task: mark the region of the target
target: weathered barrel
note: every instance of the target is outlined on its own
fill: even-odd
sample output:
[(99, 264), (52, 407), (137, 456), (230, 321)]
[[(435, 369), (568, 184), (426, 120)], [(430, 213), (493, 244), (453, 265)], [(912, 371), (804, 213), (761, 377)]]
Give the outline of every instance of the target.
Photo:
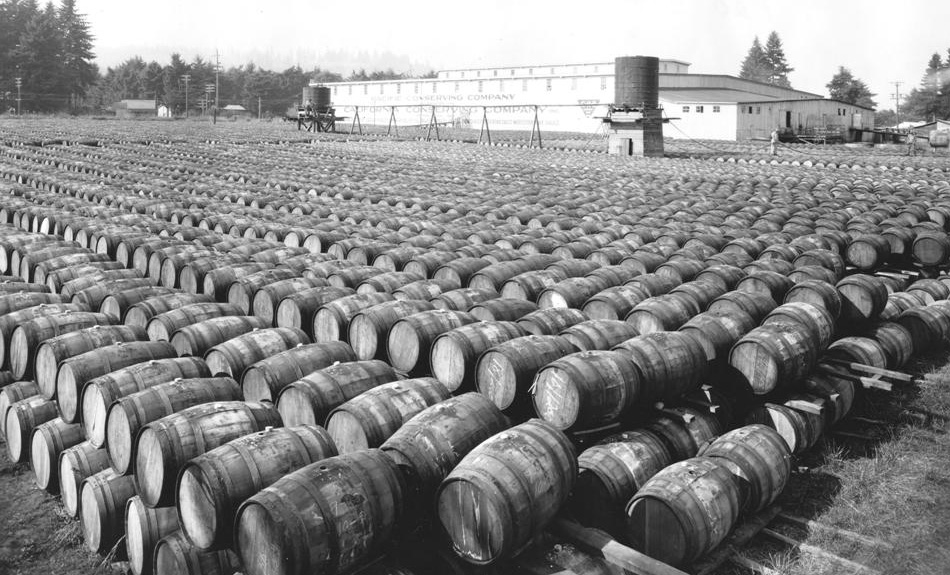
[(394, 300), (391, 294), (383, 292), (376, 292), (372, 293), (360, 294), (335, 299), (325, 304), (313, 314), (313, 327), (314, 341), (318, 342), (331, 341), (347, 341), (350, 321), (360, 312), (376, 305)]
[(698, 457), (668, 466), (651, 478), (626, 505), (625, 539), (631, 547), (672, 566), (683, 566), (716, 547), (732, 530), (740, 509), (740, 493), (737, 481), (727, 467), (717, 459)]
[(810, 333), (815, 343), (815, 347), (820, 351), (828, 347), (834, 334), (835, 328), (834, 319), (826, 309), (809, 303), (801, 302), (793, 302), (780, 305), (767, 315), (761, 324), (763, 326), (785, 323), (791, 323), (806, 327)]
[(231, 264), (206, 272), (202, 281), (200, 293), (209, 295), (219, 302), (227, 302), (230, 286), (239, 279), (273, 268), (273, 264), (262, 262), (245, 262), (243, 263)]
[(511, 322), (482, 321), (461, 326), (435, 337), (431, 347), (430, 365), (432, 374), (452, 392), (475, 390), (475, 367), (477, 359), (481, 354), (497, 344), (529, 334), (521, 325)]
[(668, 402), (699, 387), (708, 371), (708, 366), (706, 352), (697, 340), (683, 332), (658, 332), (652, 334), (636, 336), (617, 345), (613, 349), (629, 356), (640, 370), (642, 385), (641, 393), (644, 401), (653, 402), (659, 401)]
[(475, 372), (475, 380), (478, 391), (485, 395), (502, 410), (514, 413), (527, 411), (531, 400), (529, 391), (536, 375), (540, 369), (551, 362), (578, 351), (568, 340), (558, 336), (530, 336), (530, 335), (501, 343), (483, 353), (478, 360)]
[(558, 307), (565, 307), (579, 309), (595, 294), (611, 286), (612, 282), (605, 278), (594, 276), (587, 276), (576, 278), (568, 278), (545, 290), (538, 296), (538, 304), (541, 308)]
[[(79, 276), (63, 284), (60, 288), (59, 292), (61, 296), (70, 298), (70, 300), (79, 294), (89, 290), (89, 299), (94, 300), (99, 300), (89, 307), (96, 310), (103, 297), (116, 290), (151, 284), (138, 281), (143, 279), (138, 271), (130, 269), (115, 269), (113, 270), (99, 270)], [(135, 280), (132, 284), (116, 284), (118, 281)], [(102, 285), (109, 283), (109, 290), (102, 289)]]
[(245, 401), (266, 401), (275, 402), (281, 391), (287, 386), (311, 373), (338, 363), (356, 361), (356, 356), (349, 344), (337, 341), (303, 345), (299, 344), (294, 347), (267, 357), (247, 367), (240, 376)]
[(386, 344), (389, 331), (393, 324), (404, 317), (420, 312), (435, 309), (429, 301), (411, 300), (396, 300), (379, 303), (356, 314), (350, 321), (348, 331), (348, 340), (352, 346), (357, 358), (364, 360), (369, 359), (387, 359)]
[(468, 453), (442, 482), (436, 496), (438, 518), (457, 555), (472, 564), (485, 565), (514, 555), (523, 548), (552, 520), (571, 492), (577, 477), (577, 464), (574, 449), (566, 435), (541, 420), (534, 419), (493, 436)]
[(128, 500), (125, 511), (126, 545), (130, 571), (136, 575), (151, 575), (155, 573), (153, 557), (155, 548), (159, 540), (180, 530), (176, 507), (149, 508), (145, 506), (137, 495)]
[(516, 275), (505, 282), (499, 291), (502, 298), (519, 299), (536, 302), (542, 291), (567, 278), (566, 274), (558, 269), (547, 269), (543, 270), (535, 270)]
[(51, 338), (39, 344), (35, 356), (35, 370), (36, 380), (42, 395), (50, 399), (55, 397), (60, 363), (67, 359), (114, 343), (142, 341), (146, 339), (145, 331), (141, 328), (129, 326), (97, 325)]
[(803, 381), (803, 387), (807, 392), (823, 398), (833, 407), (827, 415), (826, 419), (829, 426), (838, 422), (850, 413), (857, 391), (857, 384), (849, 379), (845, 379), (826, 373), (814, 372)]
[(144, 278), (128, 278), (116, 280), (108, 280), (104, 282), (98, 282), (94, 285), (74, 293), (71, 301), (74, 303), (85, 304), (89, 309), (98, 310), (106, 298), (113, 294), (124, 291), (144, 287), (152, 287), (151, 280)]
[(793, 261), (793, 265), (797, 268), (807, 266), (817, 265), (832, 270), (839, 281), (844, 276), (845, 270), (845, 261), (841, 256), (833, 251), (825, 249), (812, 249), (802, 253)]
[(181, 328), (171, 334), (170, 342), (178, 354), (184, 356), (204, 356), (207, 351), (216, 346), (236, 337), (241, 336), (258, 329), (265, 329), (270, 327), (270, 323), (262, 318), (247, 316), (222, 316), (210, 318)]
[(637, 286), (623, 285), (606, 288), (596, 293), (583, 303), (580, 309), (592, 319), (601, 319), (622, 320), (639, 304), (651, 297), (647, 292)]
[(327, 431), (321, 427), (304, 425), (266, 430), (235, 439), (194, 458), (183, 466), (177, 482), (175, 499), (182, 530), (196, 547), (203, 550), (217, 550), (229, 548), (233, 543), (234, 516), (238, 506), (246, 499), (288, 474), (312, 463), (337, 455), (337, 448)]
[(106, 443), (107, 410), (113, 402), (121, 398), (154, 386), (181, 378), (193, 378), (210, 377), (210, 371), (206, 363), (200, 358), (186, 357), (151, 360), (116, 370), (88, 381), (83, 387), (81, 400), (82, 422), (87, 437), (94, 446), (101, 447)]
[(799, 282), (788, 291), (785, 298), (784, 303), (794, 303), (798, 302), (807, 303), (822, 307), (828, 311), (832, 318), (837, 319), (841, 312), (841, 297), (834, 285), (825, 281), (815, 280), (808, 280)]
[(147, 506), (153, 507), (171, 504), (174, 500), (174, 482), (182, 466), (191, 459), (239, 437), (271, 427), (278, 427), (282, 425), (280, 416), (273, 405), (232, 401), (208, 403), (194, 406), (145, 425), (139, 433), (136, 443), (134, 465), (137, 492)]
[(61, 496), (64, 509), (67, 515), (71, 517), (78, 517), (80, 505), (80, 489), (83, 482), (89, 477), (104, 470), (109, 469), (109, 458), (105, 449), (98, 449), (87, 442), (83, 442), (73, 447), (65, 450), (60, 454), (58, 465)]
[[(366, 450), (322, 460), (287, 475), (245, 501), (237, 511), (235, 522), (235, 545), (247, 575), (301, 575), (314, 572), (341, 573), (382, 553), (403, 516), (405, 485), (396, 465), (379, 450)], [(289, 524), (300, 525), (302, 529), (288, 531), (280, 526)]]
[(607, 350), (624, 341), (640, 334), (633, 325), (624, 321), (612, 319), (590, 319), (566, 328), (557, 334), (565, 338), (580, 350)]
[(864, 332), (867, 337), (872, 339), (879, 344), (886, 358), (886, 368), (894, 370), (898, 370), (909, 361), (914, 352), (912, 335), (905, 327), (895, 322), (883, 322), (873, 326)]
[(428, 301), (448, 291), (461, 288), (461, 285), (448, 279), (429, 279), (412, 282), (400, 287), (392, 292), (394, 298), (398, 300), (405, 300), (410, 299)]
[(108, 554), (115, 546), (117, 550), (115, 558), (126, 559), (125, 547), (116, 545), (125, 533), (125, 509), (127, 502), (136, 494), (133, 478), (115, 473), (110, 467), (87, 478), (80, 487), (80, 515), (82, 530), (86, 547), (91, 551), (104, 555)]
[(729, 354), (729, 363), (757, 395), (767, 394), (778, 388), (787, 388), (796, 383), (813, 368), (817, 360), (818, 350), (809, 330), (801, 325), (787, 323), (770, 325), (757, 328), (748, 333), (735, 344)]
[(15, 293), (0, 294), (0, 316), (4, 316), (11, 313), (21, 310), (44, 304), (65, 304), (69, 302), (69, 298), (50, 293), (32, 292), (19, 292)]
[(756, 323), (760, 321), (778, 305), (769, 294), (761, 292), (753, 292), (731, 291), (719, 297), (710, 304), (706, 311), (711, 312), (717, 312), (730, 313), (735, 310), (739, 310), (751, 316)]
[(750, 315), (737, 309), (728, 313), (722, 312), (704, 312), (693, 317), (678, 330), (694, 338), (705, 350), (707, 361), (711, 364), (710, 369), (715, 370), (721, 368), (726, 361), (730, 350), (739, 339), (755, 327), (755, 323)]
[(244, 316), (248, 315), (242, 312), (239, 307), (230, 304), (214, 302), (216, 303), (199, 303), (187, 305), (158, 314), (150, 319), (146, 327), (148, 338), (154, 341), (169, 341), (174, 333), (180, 329), (213, 318), (228, 316)]
[(276, 323), (278, 327), (292, 327), (303, 329), (313, 339), (314, 315), (322, 306), (340, 298), (355, 295), (355, 289), (346, 287), (317, 287), (298, 292), (287, 296), (278, 304), (276, 312)]
[(121, 262), (113, 261), (101, 261), (103, 262), (84, 263), (49, 271), (45, 274), (45, 283), (51, 292), (56, 293), (61, 293), (65, 284), (77, 278), (99, 273), (106, 272), (123, 274), (129, 277), (134, 277), (139, 275), (133, 270), (127, 270)]
[(842, 304), (841, 313), (841, 320), (861, 322), (867, 322), (877, 319), (884, 310), (887, 302), (888, 296), (887, 290), (880, 278), (874, 276), (862, 274), (856, 274), (847, 277), (838, 282), (835, 287), (841, 297)]
[(250, 314), (252, 310), (251, 303), (253, 295), (260, 288), (278, 281), (294, 278), (299, 275), (290, 269), (276, 268), (263, 270), (235, 279), (228, 288), (226, 301), (235, 306), (245, 315)]
[(539, 309), (537, 304), (526, 300), (502, 298), (495, 298), (482, 302), (478, 303), (470, 307), (467, 312), (480, 321), (515, 321), (526, 315)]
[(292, 294), (318, 287), (328, 287), (326, 280), (315, 278), (289, 278), (262, 286), (252, 295), (251, 309), (254, 316), (267, 320), (272, 326), (276, 326), (276, 309), (282, 299)]
[(246, 368), (261, 360), (301, 344), (309, 344), (310, 340), (302, 330), (291, 328), (270, 328), (268, 329), (258, 329), (230, 339), (211, 348), (205, 353), (205, 357), (212, 374), (240, 378)]
[(3, 422), (7, 451), (11, 461), (17, 463), (28, 461), (31, 454), (31, 435), (35, 429), (42, 424), (57, 419), (57, 407), (55, 403), (40, 396), (33, 396), (14, 403), (8, 408)]
[(531, 335), (555, 335), (572, 326), (586, 321), (588, 317), (580, 310), (569, 308), (547, 308), (531, 312), (521, 317), (516, 321)]
[(699, 452), (701, 457), (721, 458), (720, 463), (726, 466), (739, 481), (741, 496), (741, 508), (743, 513), (750, 514), (756, 513), (771, 504), (783, 491), (791, 473), (791, 454), (787, 445), (779, 434), (773, 429), (761, 424), (752, 424), (733, 430), (722, 435)]
[(36, 318), (20, 324), (14, 331), (10, 339), (9, 359), (10, 369), (17, 379), (33, 378), (36, 355), (40, 344), (54, 337), (98, 325), (108, 325), (114, 322), (109, 316), (99, 313), (66, 311), (65, 313)]
[(132, 305), (126, 310), (123, 320), (123, 324), (146, 328), (150, 320), (160, 314), (190, 305), (202, 303), (213, 303), (214, 299), (210, 295), (177, 292), (171, 294), (148, 298)]
[(451, 330), (477, 321), (472, 315), (464, 312), (436, 309), (417, 313), (402, 319), (393, 324), (387, 339), (387, 355), (389, 363), (395, 368), (414, 377), (429, 375), (431, 345), (437, 337)]
[(881, 345), (876, 340), (866, 337), (851, 336), (838, 339), (829, 346), (822, 359), (832, 359), (846, 362), (866, 365), (883, 369), (887, 367), (887, 357)]
[(438, 309), (442, 309), (460, 311), (465, 311), (476, 304), (496, 298), (501, 296), (494, 290), (474, 288), (460, 288), (444, 292), (438, 296), (431, 299), (430, 302)]
[(143, 286), (115, 292), (108, 295), (103, 299), (99, 307), (99, 311), (111, 317), (115, 323), (124, 323), (125, 314), (131, 306), (148, 299), (154, 297), (170, 296), (179, 292), (171, 288), (154, 286)]
[(33, 381), (22, 381), (11, 383), (0, 388), (0, 437), (5, 437), (5, 429), (6, 415), (11, 405), (19, 401), (38, 395), (40, 391), (38, 385)]
[(65, 421), (72, 423), (79, 420), (81, 413), (81, 392), (84, 385), (90, 380), (117, 370), (146, 361), (177, 357), (174, 348), (166, 342), (120, 342), (64, 359), (60, 365), (56, 378), (56, 397), (61, 415)]
[(632, 324), (637, 330), (642, 335), (664, 331), (672, 331), (677, 329), (687, 322), (691, 316), (698, 314), (698, 310), (689, 306), (683, 299), (672, 294), (655, 296), (642, 301), (634, 307), (623, 320)]
[(57, 418), (35, 427), (32, 433), (30, 449), (30, 460), (31, 466), (37, 486), (52, 494), (59, 494), (59, 478), (58, 463), (60, 454), (65, 450), (83, 442), (85, 438), (81, 426), (77, 424), (68, 424)]
[(847, 249), (845, 255), (848, 263), (864, 271), (874, 270), (885, 264), (891, 255), (891, 244), (884, 236), (876, 234), (863, 234), (853, 239)]
[(824, 428), (824, 421), (820, 415), (801, 411), (782, 405), (771, 403), (767, 403), (751, 410), (746, 418), (746, 424), (763, 424), (777, 431), (793, 454), (799, 454), (809, 449), (819, 440)]
[(327, 367), (313, 372), (285, 387), (277, 398), (277, 407), (286, 425), (322, 425), (331, 411), (351, 399), (377, 386), (398, 380), (398, 376), (391, 366), (380, 360), (367, 360), (343, 363)]
[(10, 357), (9, 350), (13, 333), (18, 326), (24, 323), (38, 318), (61, 314), (68, 311), (87, 311), (89, 308), (81, 304), (41, 304), (33, 307), (23, 309), (0, 316), (0, 351), (3, 369), (9, 369)]
[(106, 420), (106, 443), (110, 463), (117, 472), (125, 474), (130, 473), (134, 455), (134, 440), (139, 430), (147, 424), (166, 416), (196, 405), (218, 401), (237, 401), (243, 398), (239, 383), (230, 378), (194, 378), (190, 379), (178, 379), (151, 387), (118, 399), (109, 408)]
[(947, 263), (950, 259), (950, 238), (945, 231), (922, 231), (917, 233), (912, 245), (912, 251), (914, 259), (925, 266), (939, 266)]
[(654, 433), (644, 430), (634, 430), (609, 437), (582, 452), (578, 458), (579, 474), (570, 502), (570, 508), (582, 524), (604, 530), (616, 537), (622, 537), (625, 514), (624, 506), (648, 480), (674, 461), (665, 443)]
[(232, 550), (218, 551), (203, 551), (192, 545), (181, 531), (175, 531), (159, 540), (155, 545), (152, 569), (156, 574), (173, 573), (184, 575), (231, 575), (242, 571), (240, 560)]
[(615, 423), (627, 412), (635, 407), (640, 399), (641, 382), (639, 369), (628, 356), (616, 351), (582, 351), (561, 358), (547, 364), (538, 371), (532, 386), (532, 396), (535, 412), (542, 419), (558, 429), (594, 429)]
[(932, 305), (905, 310), (896, 318), (897, 322), (910, 332), (915, 353), (921, 353), (942, 347), (946, 339), (950, 334), (950, 314)]
[(342, 454), (380, 446), (407, 421), (427, 407), (448, 399), (451, 395), (448, 389), (434, 378), (418, 378), (398, 381), (381, 385), (366, 391), (334, 409), (326, 419), (326, 428)]

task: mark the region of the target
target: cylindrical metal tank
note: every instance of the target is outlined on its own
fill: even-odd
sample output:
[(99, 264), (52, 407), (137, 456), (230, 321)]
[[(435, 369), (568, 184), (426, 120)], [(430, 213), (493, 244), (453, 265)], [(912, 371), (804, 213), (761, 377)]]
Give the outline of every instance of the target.
[(929, 133), (929, 138), (930, 146), (935, 148), (940, 147), (947, 148), (945, 147), (950, 147), (950, 131), (944, 130), (934, 130)]
[(314, 97), (314, 88), (308, 85), (303, 87), (302, 95), (302, 99), (301, 101), (302, 105), (306, 105), (308, 102), (313, 101)]
[(329, 109), (331, 105), (331, 90), (329, 87), (320, 86), (312, 88), (314, 96), (314, 107), (317, 112), (326, 113)]
[(618, 107), (627, 107), (643, 109), (654, 109), (658, 107), (659, 91), (659, 61), (658, 57), (640, 56), (617, 57), (615, 61), (615, 90), (614, 105)]

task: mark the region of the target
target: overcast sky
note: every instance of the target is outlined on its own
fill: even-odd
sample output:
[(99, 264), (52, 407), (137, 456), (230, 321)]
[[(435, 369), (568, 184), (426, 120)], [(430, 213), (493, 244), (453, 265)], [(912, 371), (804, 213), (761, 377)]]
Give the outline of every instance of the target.
[(894, 81), (903, 81), (902, 93), (919, 84), (930, 53), (939, 52), (945, 59), (949, 45), (950, 1), (942, 0), (699, 0), (603, 0), (595, 2), (556, 0), (480, 0), (464, 3), (448, 0), (364, 0), (332, 3), (300, 0), (78, 0), (79, 9), (89, 18), (101, 67), (114, 66), (134, 54), (165, 63), (173, 50), (190, 60), (196, 55), (212, 59), (216, 48), (226, 68), (252, 60), (274, 70), (297, 64), (306, 69), (320, 66), (347, 74), (361, 52), (370, 69), (381, 62), (418, 72), (430, 69), (611, 61), (620, 55), (651, 55), (690, 62), (694, 73), (736, 74), (756, 34), (763, 42), (772, 29), (782, 37), (788, 63), (796, 70), (789, 76), (794, 88), (825, 94), (825, 85), (842, 64), (875, 91), (879, 108), (893, 108)]

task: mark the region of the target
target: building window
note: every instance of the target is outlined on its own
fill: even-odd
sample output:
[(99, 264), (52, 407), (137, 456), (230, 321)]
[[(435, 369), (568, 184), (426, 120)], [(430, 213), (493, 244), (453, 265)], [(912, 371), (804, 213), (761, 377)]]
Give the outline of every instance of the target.
[(434, 81), (431, 85), (433, 94), (437, 93), (437, 83), (435, 82)]
[(483, 81), (479, 80), (478, 83), (478, 92), (481, 93), (483, 92)]
[(546, 80), (546, 91), (552, 91), (552, 81), (550, 78)]
[(499, 80), (499, 91), (502, 92), (503, 92), (505, 88), (504, 81), (505, 80)]
[(418, 83), (414, 83), (413, 86), (415, 95), (419, 93), (419, 85)]
[(398, 83), (396, 85), (396, 94), (401, 94), (401, 89), (402, 85)]
[(716, 105), (715, 104), (712, 108), (712, 112), (715, 113), (719, 113), (721, 110), (720, 106)]
[(593, 68), (594, 73), (597, 73), (599, 70), (599, 66), (594, 66), (594, 70)]
[(756, 114), (761, 114), (761, 106), (757, 106), (756, 109)]
[(607, 78), (605, 77), (601, 77), (600, 82), (600, 89), (602, 90), (606, 90), (607, 86)]
[(381, 95), (384, 94), (384, 89), (385, 85), (384, 84), (380, 84), (379, 88), (379, 92)]
[(748, 108), (748, 113), (751, 114), (753, 113), (753, 108), (754, 107), (750, 106)]
[(529, 68), (528, 71), (529, 75), (533, 75), (533, 68)]
[(461, 72), (460, 75), (461, 78), (465, 78), (465, 72)]
[(682, 108), (682, 112), (685, 113), (689, 113), (690, 111), (690, 106), (683, 106)]
[(577, 78), (572, 78), (571, 85), (571, 90), (576, 90), (577, 88)]
[(522, 91), (528, 91), (528, 81), (527, 79), (523, 79), (522, 82)]
[(477, 71), (476, 73), (476, 77), (481, 77), (481, 71)]
[(363, 91), (364, 95), (368, 95), (368, 83), (367, 85), (363, 85), (364, 89)]
[(348, 95), (352, 95), (353, 93), (353, 86), (351, 85), (349, 86), (348, 87)]
[(704, 111), (704, 106), (700, 105), (697, 105), (696, 108), (696, 113), (703, 113)]
[(455, 82), (454, 85), (454, 90), (455, 92), (459, 92), (460, 90), (460, 84), (459, 82)]
[(515, 70), (513, 69), (510, 70), (510, 75), (514, 76), (515, 74)]
[(497, 77), (498, 76), (498, 72), (497, 70), (493, 70), (493, 77)]
[(555, 74), (555, 68), (551, 67), (553, 68), (550, 68), (550, 74)]

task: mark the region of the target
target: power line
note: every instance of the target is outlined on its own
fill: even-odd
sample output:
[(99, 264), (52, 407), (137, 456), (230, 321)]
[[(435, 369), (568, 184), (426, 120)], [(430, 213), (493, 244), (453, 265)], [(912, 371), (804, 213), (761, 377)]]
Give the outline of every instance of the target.
[(895, 93), (892, 99), (895, 100), (895, 106), (896, 122), (899, 127), (900, 123), (900, 85), (904, 82), (896, 81), (891, 82), (895, 87)]

